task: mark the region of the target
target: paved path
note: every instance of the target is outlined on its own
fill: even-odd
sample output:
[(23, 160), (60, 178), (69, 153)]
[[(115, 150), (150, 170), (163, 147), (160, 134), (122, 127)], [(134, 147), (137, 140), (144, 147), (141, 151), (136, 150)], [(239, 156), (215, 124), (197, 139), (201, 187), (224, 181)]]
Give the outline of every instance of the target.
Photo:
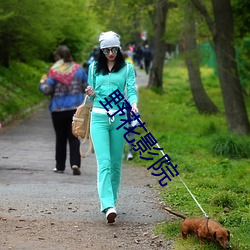
[[(33, 225), (35, 221), (41, 223), (48, 220), (52, 223), (85, 223), (88, 232), (92, 234), (101, 229), (104, 233), (109, 229), (105, 223), (104, 215), (100, 213), (99, 201), (96, 186), (96, 162), (94, 154), (82, 160), (82, 176), (73, 176), (68, 162), (65, 174), (57, 174), (52, 171), (55, 165), (54, 156), (54, 133), (48, 109), (44, 107), (31, 116), (8, 128), (0, 129), (0, 232), (4, 227), (6, 234), (0, 233), (0, 249), (30, 249), (29, 245), (34, 243), (36, 247), (32, 249), (99, 249), (98, 239), (86, 244), (86, 235), (83, 234), (81, 238), (86, 247), (70, 247), (73, 243), (68, 239), (69, 245), (65, 243), (67, 247), (61, 247), (55, 248), (52, 237), (46, 245), (36, 238), (30, 239), (24, 232), (22, 227), (12, 226), (13, 219), (22, 218), (22, 221), (27, 221), (41, 232), (45, 233), (43, 228)], [(152, 185), (157, 185), (157, 180), (144, 168), (127, 165), (125, 161), (123, 168), (123, 176), (119, 201), (117, 205), (118, 212), (117, 225), (122, 225), (123, 228), (116, 227), (115, 231), (123, 230), (125, 238), (126, 229), (130, 228), (129, 236), (134, 235), (140, 231), (152, 231), (155, 223), (166, 220), (167, 216), (159, 207), (158, 191), (152, 188)], [(113, 239), (112, 248), (99, 234), (99, 244), (107, 244), (108, 249), (137, 249), (139, 244), (129, 237), (122, 239), (122, 243), (117, 239)], [(145, 243), (139, 247), (143, 249), (154, 249), (151, 236), (151, 241), (145, 240), (145, 235), (141, 232), (140, 237), (144, 239)], [(142, 86), (148, 77), (141, 73), (138, 76), (138, 85)], [(159, 244), (155, 249), (160, 249)], [(11, 221), (11, 226), (7, 221)], [(49, 226), (47, 230), (52, 230)], [(16, 223), (20, 223), (19, 219)], [(13, 230), (13, 238), (11, 234)], [(87, 236), (91, 239), (91, 235)]]
[(136, 69), (136, 80), (138, 87), (143, 87), (147, 86), (148, 82), (148, 77), (149, 79), (148, 75), (145, 74), (144, 71), (137, 68)]
[[(73, 176), (68, 162), (65, 174), (57, 174), (52, 171), (55, 165), (54, 156), (54, 134), (49, 113), (46, 108), (40, 110), (32, 116), (11, 128), (7, 129), (0, 134), (0, 186), (1, 208), (7, 209), (19, 203), (23, 204), (21, 213), (30, 216), (33, 209), (44, 209), (55, 201), (67, 205), (66, 200), (74, 200), (74, 206), (78, 208), (78, 213), (63, 214), (76, 220), (84, 217), (87, 220), (104, 220), (103, 215), (99, 213), (99, 200), (97, 195), (96, 182), (96, 164), (95, 155), (93, 154), (82, 160), (82, 176)], [(150, 177), (144, 168), (136, 168), (125, 164), (123, 170), (123, 179), (120, 196), (121, 196), (118, 208), (121, 212), (120, 218), (130, 221), (139, 220), (143, 222), (158, 221), (162, 219), (161, 214), (151, 213), (154, 205), (151, 201), (147, 200), (147, 192), (144, 190), (150, 191), (149, 185), (153, 184), (155, 179)], [(138, 205), (137, 212), (133, 213), (128, 216), (123, 214), (129, 207), (133, 207), (136, 202)], [(35, 202), (28, 210), (24, 205), (29, 202), (32, 197)], [(63, 208), (51, 215), (60, 218)], [(33, 216), (40, 216), (35, 213)]]

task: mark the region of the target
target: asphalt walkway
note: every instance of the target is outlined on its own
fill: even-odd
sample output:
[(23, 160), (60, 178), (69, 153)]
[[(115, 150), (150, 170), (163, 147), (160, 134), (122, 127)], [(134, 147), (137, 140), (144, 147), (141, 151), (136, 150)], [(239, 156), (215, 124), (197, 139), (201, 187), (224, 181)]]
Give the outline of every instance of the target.
[[(57, 174), (52, 171), (55, 165), (54, 155), (55, 139), (50, 114), (46, 107), (39, 110), (30, 116), (10, 127), (4, 128), (0, 130), (0, 218), (19, 217), (26, 219), (41, 219), (48, 218), (59, 221), (61, 220), (95, 222), (99, 225), (105, 223), (105, 218), (100, 212), (99, 202), (96, 185), (96, 164), (95, 155), (93, 154), (82, 160), (82, 165), (81, 167), (82, 175), (74, 177), (68, 163), (64, 174)], [(124, 161), (123, 171), (123, 175), (119, 201), (117, 205), (118, 213), (117, 222), (129, 223), (134, 222), (143, 224), (148, 223), (153, 225), (158, 222), (166, 220), (166, 213), (159, 208), (159, 204), (158, 191), (152, 188), (152, 185), (156, 185), (157, 181), (145, 168), (128, 165)], [(138, 86), (144, 86), (147, 82), (147, 76), (142, 72), (137, 72), (137, 79)], [(0, 249), (5, 249), (3, 241), (0, 236)], [(18, 247), (10, 249), (20, 249)]]

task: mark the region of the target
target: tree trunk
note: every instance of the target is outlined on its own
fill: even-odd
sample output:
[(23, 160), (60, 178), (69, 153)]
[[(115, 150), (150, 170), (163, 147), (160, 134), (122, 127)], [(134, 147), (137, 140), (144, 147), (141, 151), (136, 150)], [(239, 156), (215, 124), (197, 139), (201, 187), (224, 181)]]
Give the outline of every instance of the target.
[(156, 87), (162, 89), (163, 87), (163, 79), (162, 81), (163, 73), (163, 69), (165, 57), (166, 49), (166, 44), (164, 40), (165, 29), (166, 25), (166, 20), (168, 9), (168, 1), (166, 0), (157, 0), (156, 10), (155, 25), (155, 34), (153, 46), (153, 59), (152, 66), (150, 71), (148, 87), (150, 88), (152, 87)]
[(195, 21), (194, 17), (189, 14), (192, 13), (193, 9), (191, 6), (187, 6), (187, 9), (185, 21), (185, 49), (186, 61), (188, 72), (190, 85), (193, 98), (197, 108), (200, 113), (206, 113), (210, 114), (219, 112), (216, 106), (211, 100), (207, 94), (202, 83), (200, 72), (200, 58), (196, 46), (196, 32)]
[(234, 46), (233, 27), (233, 20), (232, 9), (230, 4), (230, 0), (212, 0), (213, 8), (215, 19), (215, 28), (216, 32), (213, 37), (214, 41), (216, 55), (218, 67), (218, 73), (221, 85), (222, 92), (226, 116), (227, 120), (228, 128), (230, 132), (234, 132), (240, 134), (246, 134), (250, 133), (250, 126), (249, 122), (243, 94), (239, 79), (237, 68), (235, 50)]

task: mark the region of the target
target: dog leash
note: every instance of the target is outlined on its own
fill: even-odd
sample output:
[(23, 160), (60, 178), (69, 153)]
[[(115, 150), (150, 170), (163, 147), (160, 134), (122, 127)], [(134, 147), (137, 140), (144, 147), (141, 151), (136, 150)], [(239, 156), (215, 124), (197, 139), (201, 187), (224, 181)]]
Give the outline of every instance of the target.
[(179, 175), (179, 177), (180, 179), (183, 184), (188, 191), (191, 196), (194, 200), (200, 209), (203, 213), (205, 217), (209, 219), (209, 217), (206, 213), (201, 206), (192, 193), (185, 183)]
[[(183, 184), (187, 190), (198, 206), (206, 218), (208, 219), (210, 218), (203, 209), (199, 203), (196, 199), (194, 195), (192, 193), (188, 187), (185, 183), (180, 176), (179, 174), (178, 176)], [(142, 120), (140, 118), (140, 114), (136, 114), (138, 121), (139, 119), (142, 124)], [(160, 150), (160, 151), (164, 157), (165, 154), (163, 150)], [(156, 145), (159, 149), (161, 148), (157, 142)], [(168, 160), (167, 156), (166, 158), (165, 156), (166, 160)]]

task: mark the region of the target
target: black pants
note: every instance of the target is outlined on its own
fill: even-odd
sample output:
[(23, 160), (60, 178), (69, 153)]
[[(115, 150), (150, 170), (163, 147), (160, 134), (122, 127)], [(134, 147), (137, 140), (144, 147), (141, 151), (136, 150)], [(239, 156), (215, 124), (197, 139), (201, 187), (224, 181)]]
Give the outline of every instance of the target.
[(53, 112), (51, 113), (52, 117), (52, 120), (56, 136), (56, 151), (55, 155), (56, 163), (56, 168), (59, 170), (65, 170), (66, 167), (65, 162), (66, 164), (67, 148), (67, 141), (69, 141), (70, 162), (70, 166), (76, 165), (80, 168), (81, 160), (79, 149), (80, 143), (78, 139), (72, 133), (71, 127), (72, 125), (72, 118), (76, 110), (69, 110), (71, 111), (67, 111)]
[(151, 61), (149, 60), (144, 60), (145, 71), (147, 75), (149, 72)]

